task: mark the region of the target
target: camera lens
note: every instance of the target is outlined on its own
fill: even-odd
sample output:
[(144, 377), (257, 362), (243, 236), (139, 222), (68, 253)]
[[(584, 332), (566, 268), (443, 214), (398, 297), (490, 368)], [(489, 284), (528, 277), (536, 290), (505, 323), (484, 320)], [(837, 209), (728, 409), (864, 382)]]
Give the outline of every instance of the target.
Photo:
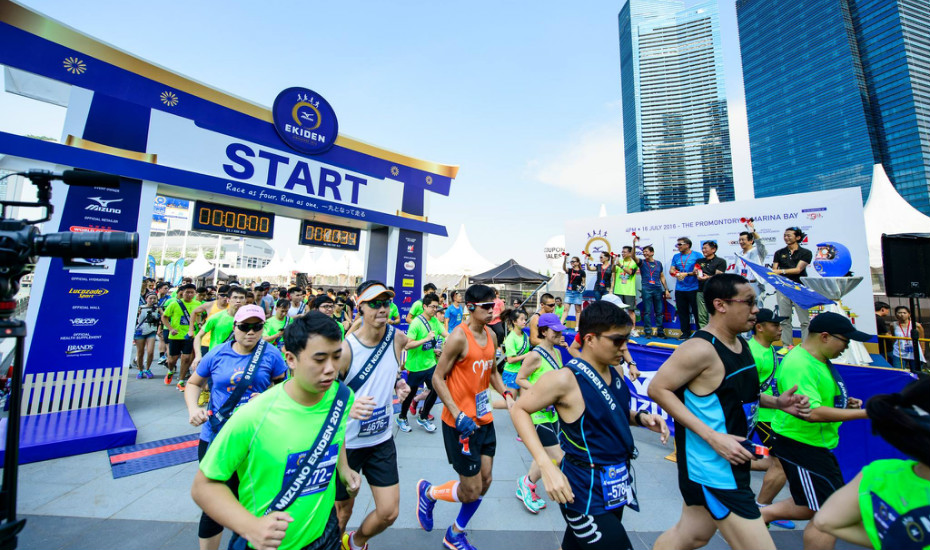
[(49, 257), (78, 258), (102, 258), (113, 259), (134, 258), (138, 256), (139, 242), (138, 233), (116, 232), (108, 232), (80, 233), (65, 232), (37, 235), (34, 242), (35, 255)]

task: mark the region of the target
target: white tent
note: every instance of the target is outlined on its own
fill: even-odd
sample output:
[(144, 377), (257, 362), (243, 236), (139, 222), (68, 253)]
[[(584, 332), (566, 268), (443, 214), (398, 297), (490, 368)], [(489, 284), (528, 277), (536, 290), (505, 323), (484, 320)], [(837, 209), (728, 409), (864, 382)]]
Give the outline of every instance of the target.
[(316, 269), (316, 262), (313, 256), (311, 249), (307, 248), (304, 252), (302, 257), (297, 264), (299, 268), (298, 271), (312, 275)]
[(288, 249), (285, 254), (284, 258), (281, 260), (281, 264), (279, 270), (282, 274), (286, 274), (290, 275), (290, 273), (295, 271), (299, 271), (299, 267), (292, 254), (290, 249)]
[(345, 269), (345, 263), (338, 260), (330, 250), (325, 250), (317, 259), (315, 267), (315, 271), (313, 274), (324, 277), (337, 276), (343, 273)]
[(456, 239), (448, 251), (434, 260), (428, 260), (427, 267), (427, 279), (435, 275), (471, 275), (481, 273), (496, 266), (479, 254), (471, 244), (468, 238), (464, 224), (460, 228)]
[(864, 209), (865, 226), (869, 253), (870, 267), (882, 267), (881, 248), (881, 234), (912, 233), (930, 233), (930, 218), (919, 211), (908, 203), (895, 189), (888, 178), (881, 164), (874, 164), (870, 194)]
[(212, 269), (215, 266), (205, 258), (202, 248), (198, 248), (198, 252), (194, 261), (184, 267), (184, 276), (196, 277)]

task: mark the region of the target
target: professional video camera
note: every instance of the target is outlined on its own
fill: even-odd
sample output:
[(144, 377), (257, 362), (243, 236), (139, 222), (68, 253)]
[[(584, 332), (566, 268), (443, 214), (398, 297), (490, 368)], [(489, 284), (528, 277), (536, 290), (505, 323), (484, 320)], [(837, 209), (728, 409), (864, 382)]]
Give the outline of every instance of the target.
[[(92, 171), (66, 170), (61, 174), (35, 170), (3, 176), (0, 181), (14, 175), (27, 177), (38, 189), (37, 202), (6, 201), (0, 199), (0, 338), (16, 338), (8, 404), (9, 411), (2, 483), (0, 491), (0, 550), (16, 549), (17, 536), (25, 524), (25, 519), (16, 520), (16, 506), (22, 382), (24, 357), (23, 345), (27, 327), (24, 322), (13, 318), (21, 277), (33, 271), (37, 257), (88, 258), (120, 259), (138, 257), (139, 233), (113, 232), (77, 233), (68, 232), (41, 234), (35, 225), (50, 220), (53, 212), (51, 201), (52, 181), (61, 179), (66, 185), (116, 188), (120, 187), (120, 177)], [(7, 207), (37, 207), (46, 209), (44, 217), (36, 220), (6, 219)]]

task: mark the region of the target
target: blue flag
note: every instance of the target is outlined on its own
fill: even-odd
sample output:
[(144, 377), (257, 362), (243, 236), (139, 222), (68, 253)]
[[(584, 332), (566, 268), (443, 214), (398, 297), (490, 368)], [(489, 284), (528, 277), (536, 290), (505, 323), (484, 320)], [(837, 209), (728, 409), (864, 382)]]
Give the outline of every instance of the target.
[(814, 307), (822, 305), (833, 304), (834, 302), (809, 288), (793, 281), (783, 276), (775, 274), (771, 269), (752, 262), (738, 255), (739, 260), (746, 266), (753, 270), (757, 277), (773, 287), (778, 292), (782, 294), (804, 309), (810, 309)]
[(147, 260), (146, 267), (145, 276), (151, 278), (156, 278), (156, 260), (152, 255), (148, 255)]

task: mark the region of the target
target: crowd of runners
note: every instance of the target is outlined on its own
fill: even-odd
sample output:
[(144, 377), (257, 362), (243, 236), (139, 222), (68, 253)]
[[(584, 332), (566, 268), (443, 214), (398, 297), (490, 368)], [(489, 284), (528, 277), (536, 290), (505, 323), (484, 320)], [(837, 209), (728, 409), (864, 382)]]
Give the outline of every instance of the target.
[[(566, 522), (561, 549), (630, 549), (631, 543), (622, 524), (624, 508), (639, 509), (631, 463), (638, 454), (630, 427), (646, 427), (664, 444), (670, 431), (662, 416), (631, 408), (630, 381), (641, 375), (627, 346), (634, 327), (627, 300), (607, 290), (577, 312), (576, 330), (568, 333), (554, 296), (542, 293), (532, 313), (519, 304), (508, 309), (494, 288), (482, 284), (447, 293), (428, 283), (403, 320), (394, 302), (394, 289), (372, 279), (349, 291), (273, 286), (267, 283), (198, 288), (187, 280), (175, 289), (151, 280), (143, 285), (136, 333), (138, 378), (151, 378), (157, 345), (164, 384), (183, 390), (191, 425), (200, 426), (200, 467), (191, 490), (203, 512), (198, 533), (202, 550), (216, 550), (224, 527), (234, 532), (230, 548), (363, 549), (398, 518), (401, 490), (416, 492), (418, 525), (428, 532), (434, 528), (433, 509), (440, 500), (459, 509), (453, 524), (444, 526), (443, 546), (453, 550), (472, 549), (466, 532), (491, 484), (497, 442), (495, 422), (509, 417), (534, 462), (513, 489), (529, 514), (556, 505)], [(790, 520), (810, 520), (804, 532), (805, 549), (833, 548), (837, 537), (874, 548), (927, 548), (930, 541), (930, 384), (922, 379), (898, 394), (873, 397), (867, 404), (851, 395), (831, 362), (854, 340), (868, 340), (843, 316), (825, 312), (813, 318), (803, 341), (782, 357), (773, 350), (785, 319), (757, 306), (756, 285), (736, 273), (708, 276), (700, 292), (708, 322), (675, 350), (649, 383), (649, 396), (674, 420), (679, 490), (684, 500), (678, 523), (655, 541), (655, 549), (700, 548), (718, 531), (732, 548), (775, 548), (768, 526), (794, 527)], [(422, 479), (414, 486), (400, 488), (394, 430), (412, 431), (411, 421), (429, 434), (439, 431), (451, 469), (447, 479)], [(873, 430), (912, 459), (877, 461), (846, 485), (834, 453), (841, 422), (870, 418)], [(363, 475), (375, 503), (355, 530), (346, 530)], [(755, 495), (749, 484), (751, 470), (766, 470), (761, 492)], [(790, 499), (771, 502), (787, 483)]]

